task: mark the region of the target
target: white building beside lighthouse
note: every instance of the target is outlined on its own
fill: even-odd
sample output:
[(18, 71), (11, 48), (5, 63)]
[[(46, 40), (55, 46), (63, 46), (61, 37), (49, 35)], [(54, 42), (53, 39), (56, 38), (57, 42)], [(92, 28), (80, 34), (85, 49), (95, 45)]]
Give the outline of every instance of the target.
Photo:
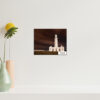
[(53, 46), (49, 46), (49, 51), (55, 51), (60, 52), (64, 52), (64, 46), (61, 45), (59, 48), (58, 43), (58, 39), (57, 34), (55, 34), (54, 43), (54, 48)]

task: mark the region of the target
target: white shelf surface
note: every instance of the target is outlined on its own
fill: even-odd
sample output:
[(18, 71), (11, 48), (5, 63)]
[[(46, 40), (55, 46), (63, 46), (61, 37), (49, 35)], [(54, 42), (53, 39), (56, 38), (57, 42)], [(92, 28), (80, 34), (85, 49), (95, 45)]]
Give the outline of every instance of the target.
[(11, 88), (9, 92), (1, 92), (0, 94), (4, 93), (11, 94), (78, 94), (83, 93), (81, 94), (86, 93), (90, 93), (88, 94), (92, 93), (97, 94), (95, 93), (100, 93), (100, 86), (70, 86), (72, 85), (68, 86), (48, 86), (50, 85), (46, 86), (33, 86), (29, 85), (31, 86), (16, 86), (16, 87), (12, 89)]

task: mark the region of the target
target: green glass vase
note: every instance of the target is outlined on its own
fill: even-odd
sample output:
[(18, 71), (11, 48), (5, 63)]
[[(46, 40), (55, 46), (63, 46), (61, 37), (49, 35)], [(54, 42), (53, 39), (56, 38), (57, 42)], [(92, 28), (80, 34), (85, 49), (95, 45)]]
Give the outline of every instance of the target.
[(9, 90), (11, 86), (11, 80), (6, 68), (6, 63), (5, 62), (1, 62), (0, 67), (0, 92), (5, 92), (9, 91)]

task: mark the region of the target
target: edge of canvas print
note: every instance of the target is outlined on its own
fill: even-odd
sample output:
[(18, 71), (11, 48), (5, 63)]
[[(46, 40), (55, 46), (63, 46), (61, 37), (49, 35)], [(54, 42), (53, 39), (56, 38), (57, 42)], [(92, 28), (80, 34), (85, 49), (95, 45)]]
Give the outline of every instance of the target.
[(34, 55), (66, 55), (67, 53), (67, 29), (40, 29), (36, 28), (38, 29), (34, 29), (34, 39), (33, 41), (34, 45), (34, 49), (33, 47), (34, 51), (33, 49)]

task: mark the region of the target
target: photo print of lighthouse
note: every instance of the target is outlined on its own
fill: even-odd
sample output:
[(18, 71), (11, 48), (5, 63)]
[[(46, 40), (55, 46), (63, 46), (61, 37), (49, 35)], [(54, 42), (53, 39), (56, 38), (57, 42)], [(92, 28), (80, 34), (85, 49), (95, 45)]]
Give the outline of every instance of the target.
[(67, 53), (67, 29), (34, 29), (34, 55), (66, 55)]

